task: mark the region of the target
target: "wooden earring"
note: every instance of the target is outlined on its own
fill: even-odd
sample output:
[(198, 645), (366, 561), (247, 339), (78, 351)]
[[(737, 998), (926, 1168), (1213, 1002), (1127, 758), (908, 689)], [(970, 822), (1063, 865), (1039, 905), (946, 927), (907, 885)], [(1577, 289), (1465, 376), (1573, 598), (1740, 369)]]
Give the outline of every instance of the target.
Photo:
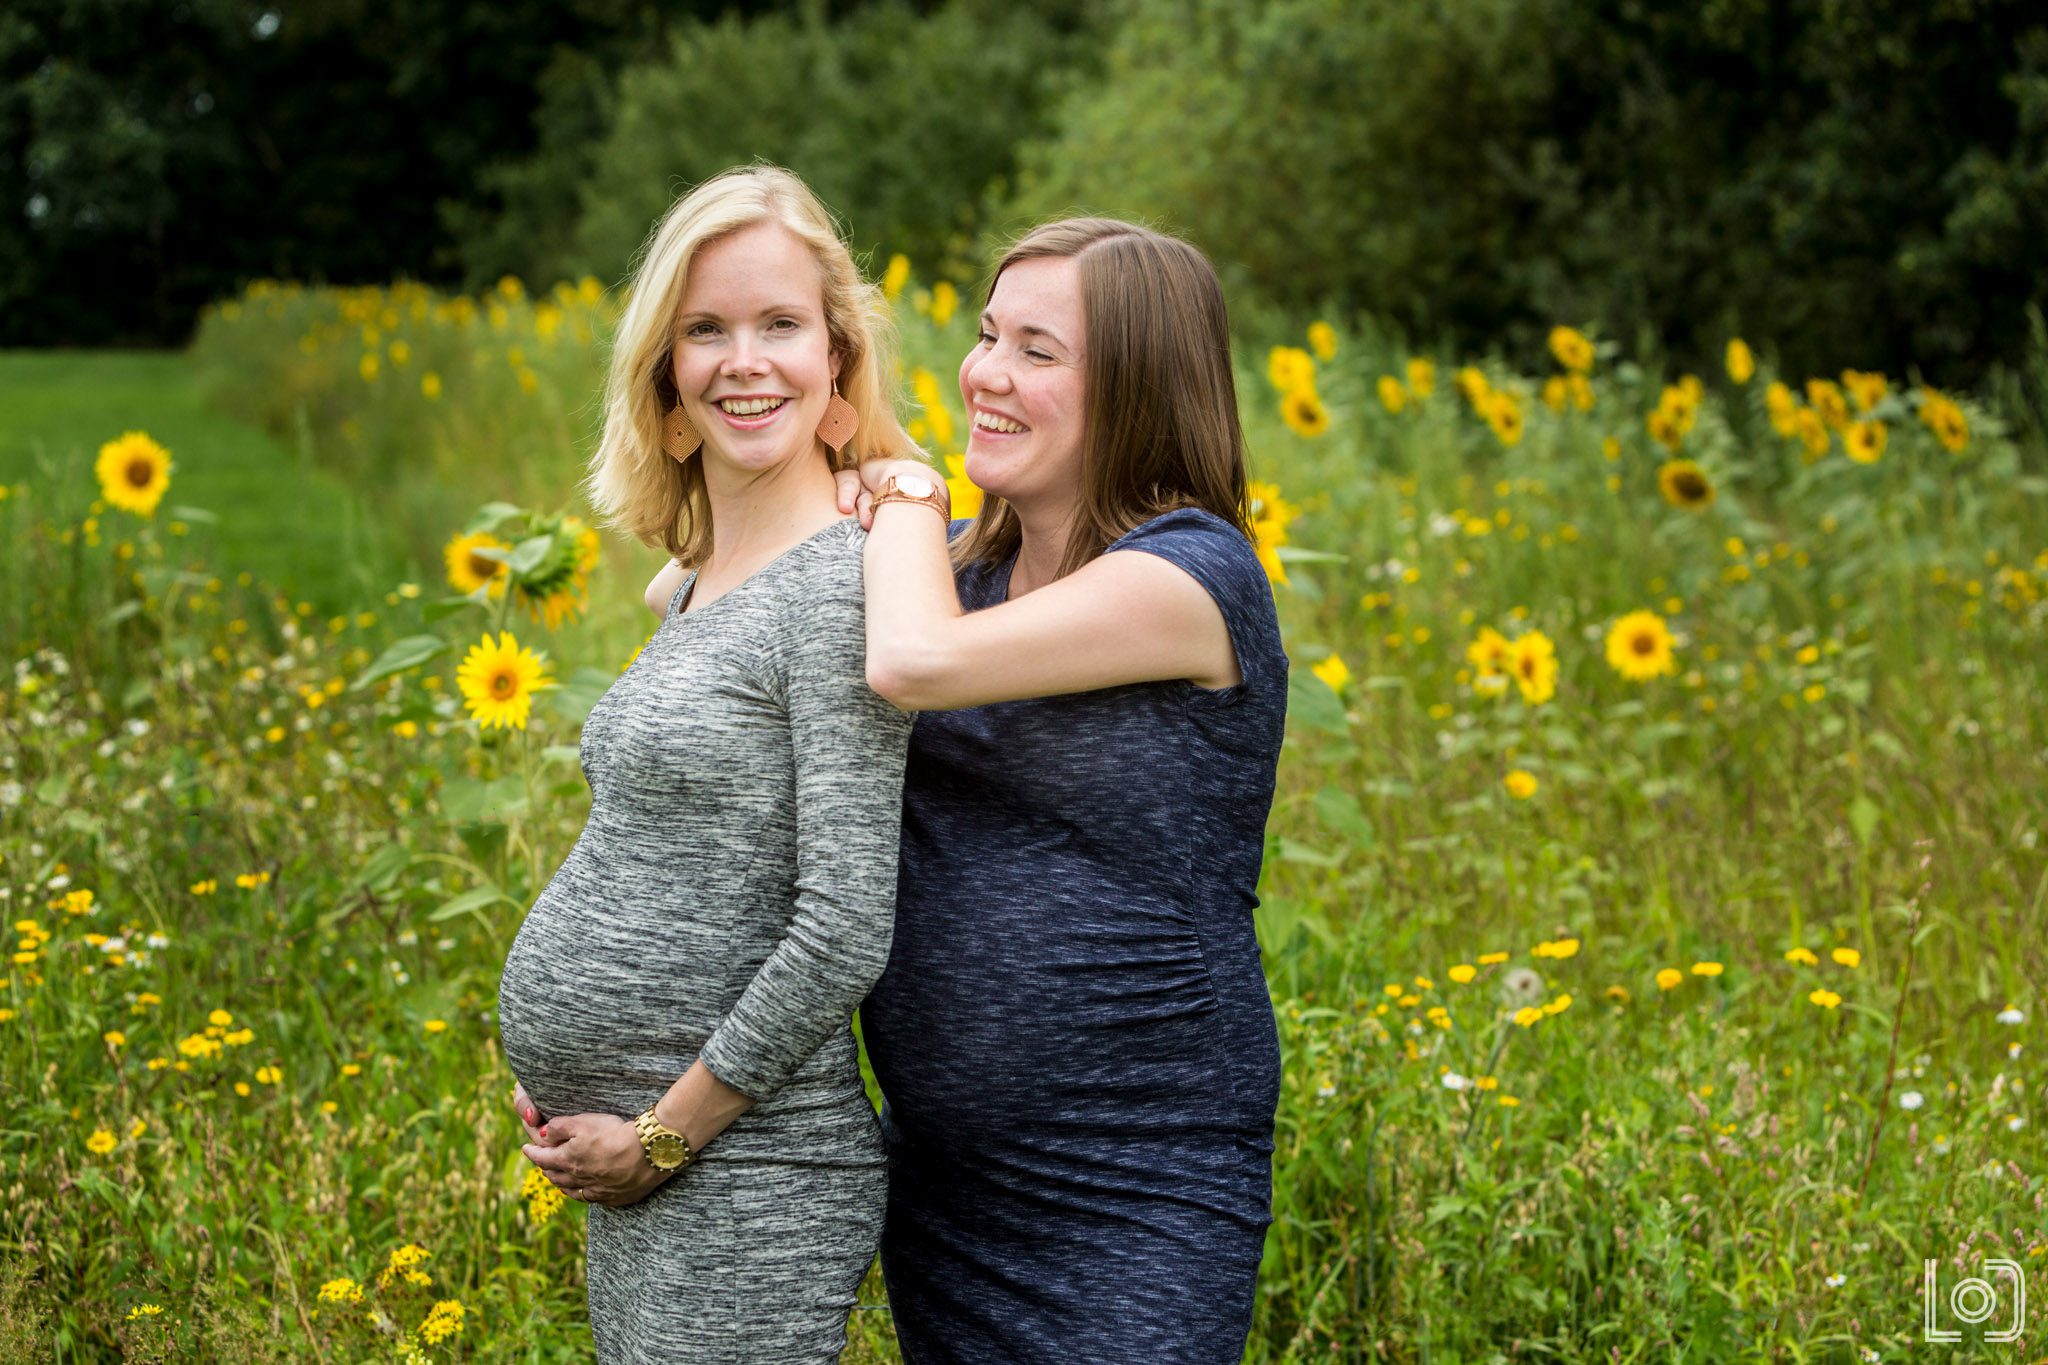
[(838, 393), (835, 379), (832, 396), (817, 427), (817, 435), (837, 456), (857, 430), (859, 420), (857, 410)]
[(662, 436), (662, 449), (679, 463), (686, 463), (702, 444), (702, 438), (688, 419), (680, 402), (668, 412), (664, 420)]

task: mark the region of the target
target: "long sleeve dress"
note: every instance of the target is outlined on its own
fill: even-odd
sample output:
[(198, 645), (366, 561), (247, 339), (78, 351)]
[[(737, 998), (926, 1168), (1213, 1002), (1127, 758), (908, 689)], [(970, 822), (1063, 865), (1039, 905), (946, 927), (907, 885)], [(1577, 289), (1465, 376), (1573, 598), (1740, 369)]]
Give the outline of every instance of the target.
[[(1148, 520), (1107, 548), (1160, 555), (1198, 579), (1222, 609), (1244, 680), (1223, 690), (1164, 681), (918, 715), (905, 782), (897, 926), (889, 967), (862, 1009), (863, 1037), (885, 1098), (881, 1119), (891, 1172), (881, 1263), (905, 1361), (1037, 1365), (1221, 1365), (1243, 1357), (1266, 1227), (1281, 1058), (1252, 916), (1284, 722), (1288, 668), (1269, 586), (1251, 543), (1227, 521), (1186, 508)], [(962, 569), (956, 587), (965, 610), (1004, 602), (1014, 560)]]
[(857, 1288), (875, 1254), (884, 1210), (885, 1169), (875, 1113), (863, 1090), (849, 1016), (884, 968), (891, 942), (902, 763), (911, 721), (866, 686), (861, 557), (866, 533), (846, 518), (801, 542), (722, 597), (682, 613), (694, 573), (679, 587), (657, 632), (589, 714), (579, 747), (593, 802), (585, 829), (528, 914), (503, 966), (498, 1003), (507, 1062), (544, 1114), (640, 1114), (700, 1057), (717, 1078), (758, 1101), (682, 1170), (634, 1206), (588, 1208), (588, 1313), (602, 1362), (836, 1361)]

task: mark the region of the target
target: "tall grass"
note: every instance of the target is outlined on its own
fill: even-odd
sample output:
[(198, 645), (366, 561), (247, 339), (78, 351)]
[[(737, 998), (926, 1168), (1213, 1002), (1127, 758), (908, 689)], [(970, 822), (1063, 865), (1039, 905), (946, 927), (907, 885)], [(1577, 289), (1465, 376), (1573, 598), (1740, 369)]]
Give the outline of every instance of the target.
[[(2001, 408), (1962, 398), (1969, 441), (1953, 454), (1919, 420), (1929, 400), (1896, 379), (1864, 416), (1889, 432), (1875, 463), (1849, 460), (1836, 430), (1818, 458), (1775, 431), (1756, 377), (1704, 376), (1681, 447), (1715, 491), (1695, 508), (1668, 501), (1648, 420), (1681, 379), (1599, 344), (1583, 410), (1543, 404), (1551, 356), (1490, 357), (1467, 393), (1514, 396), (1519, 436), (1458, 391), (1453, 356), (1421, 357), (1362, 327), (1307, 370), (1328, 429), (1303, 436), (1286, 421), (1263, 348), (1245, 348), (1239, 374), (1294, 682), (1258, 923), (1286, 1055), (1270, 1233), (1249, 1360), (1851, 1361), (1920, 1351), (1922, 1260), (1937, 1258), (1944, 1288), (2001, 1254), (2038, 1271), (2047, 1252), (2037, 1060), (2048, 907), (2040, 690), (2048, 541), (2040, 452), (2014, 442)], [(608, 542), (585, 618), (541, 641), (564, 679), (524, 733), (480, 736), (451, 695), (448, 657), (351, 689), (395, 638), (475, 639), (485, 616), (436, 584), (427, 566), (482, 502), (566, 504), (586, 450), (607, 302), (594, 289), (452, 301), (410, 287), (340, 293), (267, 285), (207, 317), (194, 359), (221, 404), (288, 434), (407, 531), (415, 581), (325, 621), (148, 525), (90, 508), (89, 447), (0, 506), (7, 572), (81, 604), (13, 625), (14, 678), (0, 694), (0, 887), (29, 930), (11, 978), (0, 1150), (14, 1188), (0, 1219), (17, 1268), (0, 1286), (0, 1337), (39, 1357), (353, 1358), (400, 1349), (492, 1359), (575, 1359), (584, 1352), (576, 1210), (540, 1219), (526, 1201), (491, 1006), (505, 944), (586, 814), (573, 749), (581, 710), (653, 625), (638, 597), (659, 556)], [(901, 309), (914, 418), (936, 455), (956, 454), (966, 430), (949, 378), (972, 328), (914, 289)], [(1467, 652), (1483, 628), (1555, 644), (1555, 695), (1489, 676)], [(1606, 661), (1608, 631), (1642, 609), (1670, 627), (1673, 671), (1634, 682)], [(894, 1359), (879, 1282), (870, 1277), (849, 1358)], [(1428, 358), (1435, 390), (1390, 412), (1378, 382)], [(428, 1248), (427, 1285), (376, 1281), (405, 1244)], [(465, 1305), (462, 1332), (429, 1344), (417, 1330), (440, 1298)]]

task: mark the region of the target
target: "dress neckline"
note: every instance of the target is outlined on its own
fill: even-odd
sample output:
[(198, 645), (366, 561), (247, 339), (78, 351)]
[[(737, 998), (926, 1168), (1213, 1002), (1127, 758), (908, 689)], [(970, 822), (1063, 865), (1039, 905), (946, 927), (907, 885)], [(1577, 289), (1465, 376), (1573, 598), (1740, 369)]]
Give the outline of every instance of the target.
[(792, 545), (755, 570), (739, 583), (692, 612), (687, 610), (700, 571), (692, 568), (677, 591), (677, 596), (666, 619), (680, 619), (686, 616), (698, 617), (715, 610), (724, 602), (745, 590), (801, 549), (856, 518), (842, 517)]

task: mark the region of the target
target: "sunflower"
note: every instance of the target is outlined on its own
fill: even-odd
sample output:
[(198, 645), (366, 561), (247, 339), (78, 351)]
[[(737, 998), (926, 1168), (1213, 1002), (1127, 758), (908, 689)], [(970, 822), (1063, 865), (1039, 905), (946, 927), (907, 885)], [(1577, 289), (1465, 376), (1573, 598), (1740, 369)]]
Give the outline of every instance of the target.
[(1307, 328), (1307, 339), (1317, 358), (1326, 363), (1334, 359), (1338, 344), (1336, 332), (1328, 322), (1316, 321)]
[(1560, 364), (1570, 371), (1581, 373), (1589, 371), (1594, 361), (1594, 347), (1585, 335), (1577, 330), (1566, 326), (1557, 326), (1552, 329), (1548, 339), (1550, 350)]
[(1561, 375), (1553, 375), (1544, 381), (1540, 393), (1541, 400), (1551, 412), (1562, 413), (1570, 402), (1570, 389), (1565, 377)]
[(1389, 373), (1379, 377), (1377, 384), (1377, 393), (1379, 400), (1389, 414), (1399, 414), (1405, 407), (1408, 400), (1408, 396), (1399, 379)]
[(1674, 673), (1673, 639), (1663, 618), (1651, 611), (1640, 610), (1627, 614), (1616, 621), (1607, 634), (1605, 648), (1607, 660), (1616, 671), (1632, 681), (1646, 681), (1661, 674)]
[(1661, 404), (1646, 419), (1646, 427), (1650, 436), (1671, 451), (1676, 452), (1683, 444), (1684, 433), (1676, 416), (1668, 405)]
[(1934, 388), (1922, 388), (1922, 403), (1919, 410), (1920, 418), (1934, 434), (1939, 443), (1952, 454), (1961, 452), (1968, 444), (1968, 424), (1963, 412), (1955, 402)]
[(1575, 373), (1568, 376), (1566, 380), (1567, 389), (1573, 406), (1581, 412), (1592, 410), (1595, 401), (1592, 386), (1584, 375)]
[(487, 532), (477, 532), (452, 538), (444, 549), (448, 580), (457, 591), (466, 595), (489, 583), (489, 596), (493, 601), (502, 597), (506, 580), (506, 565), (503, 561), (476, 554), (477, 550), (490, 549), (509, 551), (511, 546)]
[(1506, 774), (1502, 783), (1511, 796), (1519, 800), (1526, 800), (1533, 796), (1538, 788), (1538, 780), (1525, 769), (1515, 769)]
[(1797, 434), (1796, 417), (1799, 407), (1798, 400), (1783, 382), (1774, 380), (1766, 387), (1765, 404), (1771, 425), (1779, 436), (1788, 438)]
[(534, 693), (555, 685), (545, 674), (545, 664), (530, 648), (522, 648), (509, 630), (495, 639), (487, 632), (479, 644), (472, 646), (456, 673), (467, 710), (482, 728), (503, 727), (526, 728)]
[(1433, 394), (1435, 379), (1435, 364), (1428, 358), (1418, 357), (1409, 359), (1406, 365), (1409, 389), (1417, 400), (1425, 400)]
[(1313, 438), (1325, 433), (1329, 424), (1328, 412), (1312, 388), (1299, 388), (1287, 393), (1282, 399), (1281, 414), (1287, 426), (1297, 434), (1306, 438)]
[(1799, 408), (1794, 416), (1794, 428), (1804, 446), (1806, 457), (1809, 462), (1823, 457), (1830, 447), (1831, 439), (1828, 427), (1820, 411), (1812, 407)]
[(144, 432), (131, 431), (101, 446), (95, 468), (103, 499), (110, 504), (144, 517), (152, 516), (168, 486), (172, 462), (167, 450)]
[(1806, 391), (1809, 402), (1829, 428), (1838, 430), (1846, 425), (1850, 419), (1848, 405), (1839, 387), (1832, 382), (1824, 379), (1810, 378), (1806, 383)]
[(1321, 663), (1312, 667), (1311, 672), (1334, 692), (1341, 694), (1345, 687), (1350, 681), (1352, 676), (1348, 667), (1339, 655), (1333, 653)]
[(1859, 411), (1868, 411), (1882, 401), (1889, 391), (1888, 381), (1882, 373), (1861, 371), (1850, 369), (1842, 373), (1843, 386), (1849, 391)]
[(1752, 349), (1740, 338), (1733, 338), (1726, 344), (1725, 365), (1730, 378), (1738, 385), (1745, 385), (1754, 377), (1755, 365)]
[(1540, 631), (1531, 630), (1515, 639), (1510, 648), (1508, 671), (1515, 681), (1525, 701), (1533, 705), (1549, 701), (1555, 694), (1558, 663), (1552, 641)]
[(1456, 371), (1453, 382), (1458, 391), (1475, 409), (1482, 407), (1485, 398), (1491, 391), (1491, 386), (1483, 371), (1473, 366), (1465, 366)]
[(1268, 377), (1275, 390), (1285, 395), (1313, 385), (1315, 376), (1314, 362), (1306, 350), (1294, 347), (1274, 346), (1269, 353)]
[(984, 492), (967, 477), (963, 455), (944, 455), (952, 517), (958, 518), (974, 518), (980, 513)]
[(1875, 463), (1883, 454), (1887, 441), (1887, 430), (1883, 422), (1865, 419), (1850, 423), (1843, 433), (1845, 453), (1854, 461), (1867, 464)]
[[(1476, 671), (1475, 687), (1482, 692), (1498, 692), (1505, 683), (1512, 651), (1511, 643), (1492, 627), (1482, 627), (1474, 641), (1466, 647), (1466, 657)], [(1491, 681), (1498, 679), (1499, 685), (1488, 685)]]
[(1276, 485), (1252, 479), (1247, 485), (1247, 499), (1254, 532), (1255, 551), (1271, 582), (1285, 584), (1289, 581), (1282, 561), (1276, 551), (1288, 542), (1287, 528), (1299, 510), (1281, 498)]
[(1512, 393), (1496, 390), (1488, 394), (1482, 404), (1483, 415), (1496, 436), (1504, 446), (1515, 446), (1523, 436), (1524, 423), (1520, 403)]
[(1705, 508), (1715, 500), (1716, 489), (1704, 470), (1694, 461), (1687, 459), (1674, 459), (1663, 463), (1658, 472), (1658, 485), (1666, 501), (1674, 506), (1695, 510)]

